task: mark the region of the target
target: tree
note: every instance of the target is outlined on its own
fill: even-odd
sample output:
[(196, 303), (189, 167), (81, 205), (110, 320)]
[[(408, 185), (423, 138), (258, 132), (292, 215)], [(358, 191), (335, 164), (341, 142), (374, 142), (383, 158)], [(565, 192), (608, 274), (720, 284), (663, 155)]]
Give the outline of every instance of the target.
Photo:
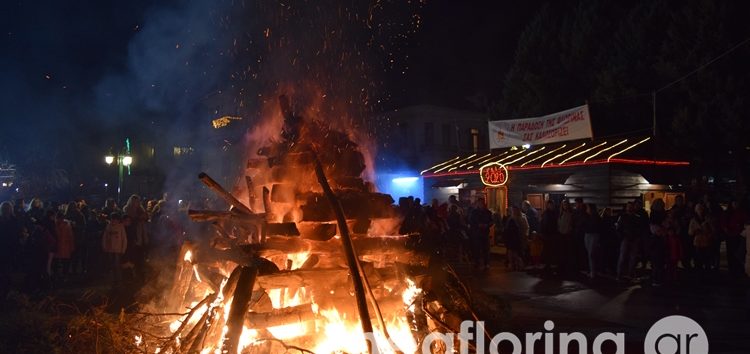
[(750, 37), (750, 26), (742, 16), (750, 11), (748, 3), (737, 1), (716, 2), (708, 0), (642, 0), (625, 7), (614, 2), (580, 0), (574, 8), (554, 9), (549, 5), (529, 24), (519, 40), (515, 61), (504, 81), (503, 99), (494, 106), (494, 119), (513, 118), (543, 114), (578, 105), (587, 100), (591, 103), (594, 131), (599, 135), (645, 130), (651, 126), (653, 98), (652, 93), (656, 92), (656, 111), (660, 144), (678, 149), (682, 158), (689, 157), (698, 171), (718, 176), (727, 165), (732, 169), (731, 174), (744, 181), (748, 173), (747, 137), (750, 132), (746, 115), (749, 110), (750, 74), (746, 67), (750, 60), (750, 43), (703, 67), (733, 46)]

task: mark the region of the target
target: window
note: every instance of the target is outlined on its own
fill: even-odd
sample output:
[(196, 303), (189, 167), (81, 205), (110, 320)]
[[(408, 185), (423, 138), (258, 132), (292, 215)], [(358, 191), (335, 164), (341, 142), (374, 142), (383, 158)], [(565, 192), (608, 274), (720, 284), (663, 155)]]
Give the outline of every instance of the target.
[(479, 148), (479, 130), (475, 128), (471, 128), (471, 139), (473, 152), (477, 152)]
[(427, 146), (432, 146), (434, 143), (434, 124), (431, 122), (426, 122), (424, 126), (425, 128), (424, 135), (425, 133), (424, 140), (424, 145)]
[(450, 124), (443, 124), (442, 127), (442, 142), (443, 146), (448, 147), (452, 147), (451, 136), (452, 131), (451, 127), (452, 128)]
[(177, 157), (187, 155), (191, 155), (194, 151), (195, 150), (191, 147), (180, 147), (177, 146), (173, 147), (173, 156)]

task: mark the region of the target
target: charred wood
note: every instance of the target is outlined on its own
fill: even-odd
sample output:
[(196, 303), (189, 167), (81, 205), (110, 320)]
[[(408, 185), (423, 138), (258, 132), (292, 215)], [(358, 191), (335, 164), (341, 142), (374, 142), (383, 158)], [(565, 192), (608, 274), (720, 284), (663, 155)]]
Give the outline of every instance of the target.
[(238, 352), (239, 342), (243, 327), (245, 315), (247, 314), (252, 294), (252, 290), (254, 286), (258, 271), (257, 267), (252, 265), (241, 267), (234, 293), (232, 302), (226, 324), (227, 328), (226, 339), (222, 344), (223, 350), (229, 353), (234, 353)]
[(230, 205), (242, 213), (248, 214), (252, 214), (251, 210), (237, 199), (217, 182), (204, 172), (202, 172), (197, 176), (202, 182)]

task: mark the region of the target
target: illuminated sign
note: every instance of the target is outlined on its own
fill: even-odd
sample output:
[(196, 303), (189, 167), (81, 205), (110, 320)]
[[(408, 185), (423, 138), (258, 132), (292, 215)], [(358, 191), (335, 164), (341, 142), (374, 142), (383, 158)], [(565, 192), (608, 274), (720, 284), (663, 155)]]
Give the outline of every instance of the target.
[(487, 186), (494, 187), (498, 187), (506, 184), (508, 180), (508, 171), (506, 167), (502, 164), (497, 162), (493, 162), (482, 166), (480, 169), (480, 176), (483, 184)]

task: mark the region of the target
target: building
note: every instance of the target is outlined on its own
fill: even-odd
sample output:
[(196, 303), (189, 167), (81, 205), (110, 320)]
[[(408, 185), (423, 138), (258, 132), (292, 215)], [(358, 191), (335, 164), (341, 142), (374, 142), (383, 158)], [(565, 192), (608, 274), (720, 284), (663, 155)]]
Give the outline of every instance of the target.
[(587, 203), (594, 203), (601, 208), (606, 206), (621, 208), (626, 202), (642, 197), (648, 209), (652, 200), (662, 198), (669, 208), (676, 196), (681, 194), (689, 162), (654, 159), (656, 149), (652, 137), (630, 137), (613, 139), (570, 141), (544, 145), (500, 149), (485, 153), (476, 153), (459, 155), (436, 164), (422, 171), (424, 182), (425, 198), (446, 201), (450, 195), (456, 195), (464, 202), (471, 202), (480, 196), (486, 199), (490, 208), (504, 214), (510, 204), (517, 205), (527, 199), (535, 208), (543, 209), (546, 200), (560, 201), (565, 198), (581, 198)]
[(416, 197), (423, 197), (422, 184), (419, 174), (425, 161), (443, 161), (457, 155), (469, 154), (488, 149), (487, 125), (488, 115), (480, 113), (430, 105), (417, 105), (380, 114), (370, 121), (371, 129), (375, 134), (378, 144), (376, 166), (378, 177), (377, 183), (379, 190), (393, 195), (396, 199), (401, 196), (412, 195)]

